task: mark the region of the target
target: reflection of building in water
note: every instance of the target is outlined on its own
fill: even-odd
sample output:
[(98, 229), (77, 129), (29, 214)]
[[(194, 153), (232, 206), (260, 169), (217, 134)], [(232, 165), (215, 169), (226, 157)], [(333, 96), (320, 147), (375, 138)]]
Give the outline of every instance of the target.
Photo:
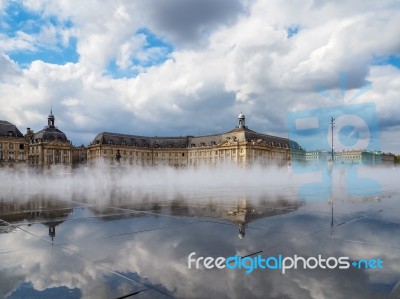
[(64, 222), (72, 211), (72, 209), (69, 204), (55, 200), (35, 199), (25, 201), (15, 200), (8, 200), (0, 199), (0, 219), (12, 224), (18, 224), (22, 223), (30, 225), (33, 223), (40, 223), (48, 227), (49, 237), (53, 240), (56, 233), (56, 226)]
[(289, 139), (258, 133), (249, 129), (245, 124), (245, 116), (241, 113), (238, 118), (238, 126), (229, 132), (203, 136), (169, 137), (148, 137), (105, 132), (98, 134), (88, 148), (88, 162), (93, 164), (100, 160), (104, 160), (112, 164), (148, 166), (167, 165), (179, 167), (184, 166), (214, 165), (228, 163), (243, 165), (257, 164), (262, 165), (287, 165), (291, 159), (302, 159), (304, 152), (297, 144)]
[(227, 214), (225, 218), (237, 224), (238, 224), (238, 236), (241, 240), (245, 236), (245, 232), (246, 224), (256, 219), (284, 214), (292, 212), (298, 209), (303, 203), (299, 201), (289, 201), (280, 199), (276, 200), (266, 200), (262, 201), (257, 205), (251, 204), (244, 196), (236, 206), (229, 208)]
[(216, 203), (212, 200), (205, 204), (197, 203), (192, 205), (188, 205), (188, 216), (199, 216), (226, 219), (238, 225), (238, 236), (241, 240), (245, 235), (246, 225), (253, 220), (285, 214), (295, 211), (305, 203), (295, 200), (275, 199), (277, 200), (269, 199), (263, 199), (259, 201), (251, 201), (244, 197), (237, 200), (235, 204), (224, 203), (220, 204)]
[(51, 221), (47, 222), (43, 222), (42, 224), (48, 227), (48, 234), (53, 242), (56, 235), (56, 226), (57, 226), (65, 221)]
[[(169, 215), (187, 217), (204, 217), (227, 220), (237, 225), (239, 238), (245, 237), (246, 224), (254, 220), (289, 213), (296, 210), (305, 203), (297, 200), (273, 199), (267, 198), (250, 202), (246, 197), (236, 199), (231, 198), (223, 202), (212, 199), (196, 201), (187, 200), (182, 197), (178, 197), (170, 201), (166, 201), (161, 198), (154, 197), (150, 200), (144, 197), (142, 201), (137, 201), (133, 203), (130, 201), (108, 204), (106, 208), (96, 207), (90, 207), (94, 214), (98, 215), (102, 220), (112, 220), (127, 217), (134, 217), (152, 214), (155, 215)], [(115, 215), (115, 209), (106, 210), (111, 206), (121, 208), (127, 213), (123, 215)], [(146, 211), (142, 215), (139, 211)]]

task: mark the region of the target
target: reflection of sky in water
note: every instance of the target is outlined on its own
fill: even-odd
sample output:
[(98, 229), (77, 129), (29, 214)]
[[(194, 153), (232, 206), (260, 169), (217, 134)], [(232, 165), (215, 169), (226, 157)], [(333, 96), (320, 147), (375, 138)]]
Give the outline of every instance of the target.
[[(245, 201), (242, 196), (229, 199), (222, 196), (212, 197), (207, 191), (164, 200), (159, 196), (136, 196), (134, 201), (129, 194), (117, 193), (101, 205), (92, 200), (60, 202), (41, 199), (24, 201), (3, 201), (0, 218), (12, 224), (1, 223), (0, 228), (0, 295), (17, 298), (115, 298), (129, 294), (136, 294), (132, 298), (182, 297), (215, 298), (379, 298), (388, 296), (400, 279), (400, 241), (397, 237), (400, 231), (400, 202), (397, 196), (351, 202), (335, 201), (332, 227), (331, 205), (326, 202), (312, 202), (300, 203), (286, 197), (249, 196)], [(306, 257), (313, 256), (349, 256), (351, 260), (381, 258), (384, 262), (384, 269), (312, 270), (288, 270), (284, 276), (277, 270), (255, 270), (248, 276), (243, 269), (199, 270), (186, 268), (188, 253), (196, 252), (198, 256), (214, 256), (246, 255), (262, 250), (263, 257), (281, 254), (289, 256), (296, 254)], [(245, 229), (244, 239), (237, 237), (241, 224)], [(200, 202), (195, 197), (207, 198)]]

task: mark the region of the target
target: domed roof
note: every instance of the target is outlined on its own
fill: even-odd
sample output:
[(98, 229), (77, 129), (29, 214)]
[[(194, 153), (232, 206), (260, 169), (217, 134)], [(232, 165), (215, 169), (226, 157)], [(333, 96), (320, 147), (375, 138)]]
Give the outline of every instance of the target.
[(245, 119), (245, 115), (241, 112), (238, 117), (240, 119)]
[(0, 136), (6, 136), (19, 137), (23, 137), (23, 135), (18, 129), (15, 125), (7, 121), (0, 120)]
[(44, 129), (38, 132), (33, 135), (32, 139), (41, 139), (41, 141), (53, 141), (57, 140), (62, 141), (68, 141), (67, 137), (66, 136), (63, 132), (58, 129), (54, 127), (45, 127)]
[(48, 116), (48, 126), (44, 127), (41, 131), (34, 133), (32, 137), (33, 140), (40, 140), (41, 142), (50, 141), (60, 141), (69, 142), (69, 141), (66, 136), (62, 131), (55, 127), (55, 118), (53, 114), (51, 109), (50, 113)]

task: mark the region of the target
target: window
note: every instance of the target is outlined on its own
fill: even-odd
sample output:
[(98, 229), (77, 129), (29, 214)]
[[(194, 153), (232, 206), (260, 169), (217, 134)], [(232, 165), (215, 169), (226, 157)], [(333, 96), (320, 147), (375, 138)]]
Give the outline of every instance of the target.
[(9, 149), (14, 149), (14, 144), (13, 143), (9, 143)]
[(20, 150), (23, 150), (24, 148), (24, 144), (20, 144), (19, 147)]
[(13, 151), (9, 151), (8, 154), (8, 160), (14, 160), (14, 152)]
[(61, 155), (60, 150), (55, 150), (55, 154), (54, 158), (55, 164), (57, 164), (61, 163)]

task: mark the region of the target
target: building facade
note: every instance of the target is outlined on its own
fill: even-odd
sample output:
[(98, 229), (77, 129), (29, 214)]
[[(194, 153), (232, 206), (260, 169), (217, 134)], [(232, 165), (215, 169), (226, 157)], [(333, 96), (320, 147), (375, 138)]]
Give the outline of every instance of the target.
[[(199, 167), (203, 166), (212, 167), (217, 165), (234, 164), (246, 167), (251, 165), (270, 166), (290, 166), (293, 162), (297, 165), (318, 167), (330, 163), (332, 152), (319, 150), (305, 152), (295, 141), (284, 138), (258, 133), (248, 128), (245, 124), (245, 116), (241, 113), (238, 117), (238, 125), (233, 129), (224, 133), (201, 136), (167, 137), (151, 137), (104, 132), (97, 135), (88, 147), (83, 146), (73, 147), (66, 135), (55, 126), (55, 118), (51, 110), (48, 119), (48, 125), (36, 133), (28, 127), (25, 137), (12, 122), (0, 121), (0, 168), (20, 169), (26, 166), (39, 171), (71, 170), (72, 166), (89, 165), (100, 163), (122, 166), (161, 166), (166, 165), (176, 167)], [(356, 164), (393, 166), (395, 155), (361, 150), (334, 152), (334, 163), (338, 165), (349, 165)]]
[(150, 137), (104, 132), (97, 135), (88, 147), (87, 159), (89, 164), (95, 164), (101, 161), (114, 165), (158, 166), (167, 165), (176, 167), (197, 166), (207, 165), (212, 166), (231, 163), (243, 166), (256, 165), (272, 165), (283, 166), (288, 165), (293, 157), (290, 152), (303, 151), (296, 143), (284, 138), (258, 133), (248, 128), (245, 124), (245, 116), (241, 113), (238, 118), (238, 126), (232, 130), (225, 133), (202, 136), (168, 137)]
[[(346, 166), (347, 165), (367, 165), (371, 166), (373, 165), (390, 166), (394, 165), (395, 156), (393, 154), (383, 153), (379, 151), (353, 150), (344, 150), (342, 151), (334, 152), (334, 164)], [(331, 151), (316, 150), (314, 151), (309, 151), (305, 153), (306, 161), (306, 165), (311, 166), (320, 166), (327, 165), (332, 159), (332, 155)]]
[(28, 165), (32, 168), (34, 168), (40, 171), (53, 171), (57, 169), (64, 170), (70, 170), (72, 167), (72, 155), (73, 147), (71, 143), (67, 138), (66, 135), (55, 126), (55, 118), (51, 110), (48, 119), (48, 125), (41, 130), (35, 133), (29, 128), (27, 130), (26, 139), (29, 141), (28, 146)]
[(7, 121), (0, 120), (0, 168), (19, 168), (26, 165), (27, 153), (27, 145), (28, 143), (26, 139), (23, 135), (18, 129), (15, 125)]

